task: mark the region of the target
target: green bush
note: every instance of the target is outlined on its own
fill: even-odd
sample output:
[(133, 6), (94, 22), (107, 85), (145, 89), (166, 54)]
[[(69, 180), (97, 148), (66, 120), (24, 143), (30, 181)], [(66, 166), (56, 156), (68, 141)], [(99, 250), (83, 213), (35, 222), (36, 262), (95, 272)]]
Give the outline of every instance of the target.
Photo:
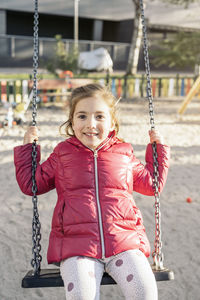
[(61, 35), (57, 35), (55, 36), (56, 42), (55, 52), (52, 58), (47, 62), (46, 67), (49, 72), (53, 74), (57, 77), (59, 76), (59, 72), (62, 71), (69, 70), (73, 72), (73, 73), (77, 73), (78, 69), (78, 50), (73, 47), (68, 53), (66, 50), (64, 42), (62, 41), (62, 37)]

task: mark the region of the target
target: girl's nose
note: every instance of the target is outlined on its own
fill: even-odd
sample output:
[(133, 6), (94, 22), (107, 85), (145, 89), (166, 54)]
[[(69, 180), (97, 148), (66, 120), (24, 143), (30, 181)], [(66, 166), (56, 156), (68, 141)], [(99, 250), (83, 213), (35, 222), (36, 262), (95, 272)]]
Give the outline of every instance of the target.
[(96, 121), (94, 117), (90, 117), (89, 119), (88, 117), (88, 121), (87, 124), (88, 128), (95, 128), (96, 126)]

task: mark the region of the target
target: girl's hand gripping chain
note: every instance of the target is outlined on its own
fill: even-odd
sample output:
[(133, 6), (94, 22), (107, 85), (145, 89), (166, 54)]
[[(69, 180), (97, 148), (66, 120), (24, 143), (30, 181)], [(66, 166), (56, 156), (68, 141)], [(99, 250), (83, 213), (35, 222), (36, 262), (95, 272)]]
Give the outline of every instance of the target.
[(30, 126), (27, 130), (24, 136), (24, 145), (29, 143), (33, 143), (33, 141), (38, 141), (38, 128), (35, 126)]
[(150, 143), (152, 143), (156, 142), (158, 144), (164, 144), (164, 140), (162, 135), (160, 134), (158, 130), (154, 129), (152, 130), (150, 130), (149, 133), (150, 139)]

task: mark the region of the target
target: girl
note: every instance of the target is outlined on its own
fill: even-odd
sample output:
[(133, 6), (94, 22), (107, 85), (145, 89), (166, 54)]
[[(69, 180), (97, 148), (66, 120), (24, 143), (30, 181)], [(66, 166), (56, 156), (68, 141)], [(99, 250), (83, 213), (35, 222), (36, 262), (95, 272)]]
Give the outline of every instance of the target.
[[(120, 140), (117, 136), (119, 125), (116, 116), (116, 99), (107, 89), (98, 84), (90, 84), (78, 88), (73, 91), (71, 96), (69, 118), (64, 124), (68, 139), (58, 144), (48, 159), (40, 165), (40, 153), (37, 157), (38, 163), (36, 173), (38, 195), (55, 188), (59, 197), (54, 211), (47, 258), (49, 263), (59, 263), (66, 292), (66, 299), (89, 300), (99, 299), (101, 279), (104, 271), (110, 274), (120, 287), (126, 299), (143, 300), (157, 300), (157, 288), (154, 276), (147, 260), (150, 252), (150, 248), (143, 223), (141, 214), (132, 197), (133, 191), (152, 196), (153, 192), (153, 157), (151, 144), (147, 145), (145, 166), (134, 156), (132, 146)], [(32, 195), (31, 162), (32, 141), (38, 140), (37, 127), (30, 127), (24, 135), (24, 145), (15, 148), (15, 161), (17, 181), (22, 191), (28, 195)], [(169, 147), (163, 144), (163, 140), (158, 131), (149, 131), (150, 143), (157, 142), (159, 169), (159, 191), (161, 192), (166, 180), (169, 162)]]

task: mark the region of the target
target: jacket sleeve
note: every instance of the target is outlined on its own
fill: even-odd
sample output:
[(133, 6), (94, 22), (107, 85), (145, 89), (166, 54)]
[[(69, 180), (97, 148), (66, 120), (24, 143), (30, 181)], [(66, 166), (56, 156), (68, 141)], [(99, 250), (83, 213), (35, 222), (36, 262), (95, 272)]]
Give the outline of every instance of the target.
[[(33, 195), (32, 190), (32, 144), (25, 144), (27, 145), (18, 146), (14, 148), (14, 160), (16, 172), (16, 178), (19, 186), (22, 192), (27, 195)], [(40, 147), (38, 144), (37, 149), (37, 167), (35, 176), (36, 180), (37, 188), (37, 195), (42, 194), (47, 192), (55, 188), (55, 171), (57, 163), (57, 153), (56, 148), (46, 161), (40, 164)]]
[[(153, 166), (153, 153), (152, 144), (148, 144), (146, 151), (145, 159), (147, 164), (143, 165), (138, 159), (136, 159), (134, 155), (132, 160), (133, 166), (133, 190), (144, 195), (148, 195), (150, 196), (154, 195), (153, 180), (154, 167)], [(159, 192), (162, 192), (163, 189), (166, 181), (168, 172), (170, 155), (170, 150), (169, 146), (164, 145), (160, 144), (157, 144), (158, 164), (159, 178), (158, 176), (159, 188)]]

